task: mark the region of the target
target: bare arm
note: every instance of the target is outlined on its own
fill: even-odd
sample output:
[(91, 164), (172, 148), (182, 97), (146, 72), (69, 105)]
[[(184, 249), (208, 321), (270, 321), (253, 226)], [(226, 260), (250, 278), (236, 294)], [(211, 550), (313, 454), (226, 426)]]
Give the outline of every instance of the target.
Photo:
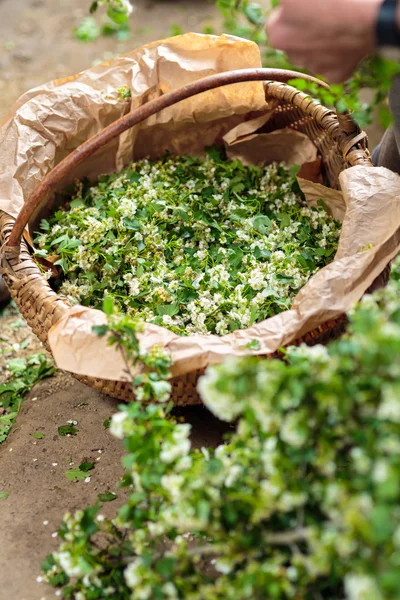
[[(305, 67), (317, 74), (326, 76), (331, 82), (336, 83), (344, 81), (350, 77), (361, 60), (374, 51), (376, 44), (376, 22), (382, 0), (281, 0), (280, 7), (273, 11), (267, 23), (267, 31), (271, 45), (286, 52), (293, 63), (300, 67)], [(400, 2), (397, 21), (400, 29)]]

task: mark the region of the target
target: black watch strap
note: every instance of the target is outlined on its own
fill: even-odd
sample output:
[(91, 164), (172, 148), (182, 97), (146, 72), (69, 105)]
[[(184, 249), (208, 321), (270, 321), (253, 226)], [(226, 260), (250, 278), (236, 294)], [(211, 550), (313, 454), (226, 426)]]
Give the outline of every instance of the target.
[(377, 45), (380, 47), (400, 47), (400, 32), (397, 26), (397, 16), (398, 0), (384, 0), (379, 11), (378, 19), (376, 31), (377, 37)]

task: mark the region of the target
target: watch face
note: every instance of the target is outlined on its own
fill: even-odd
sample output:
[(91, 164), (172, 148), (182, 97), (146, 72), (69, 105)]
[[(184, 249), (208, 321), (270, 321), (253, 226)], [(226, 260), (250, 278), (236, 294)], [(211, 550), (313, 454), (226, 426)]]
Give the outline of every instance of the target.
[(383, 0), (379, 10), (376, 28), (376, 36), (377, 46), (384, 48), (400, 47), (400, 32), (397, 26), (397, 18), (398, 0)]

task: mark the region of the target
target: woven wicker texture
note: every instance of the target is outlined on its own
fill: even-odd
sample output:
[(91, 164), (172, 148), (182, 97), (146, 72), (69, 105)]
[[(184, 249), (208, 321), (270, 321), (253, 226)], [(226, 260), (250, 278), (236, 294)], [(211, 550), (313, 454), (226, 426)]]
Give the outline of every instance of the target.
[[(312, 100), (305, 94), (283, 83), (267, 82), (265, 86), (266, 99), (279, 99), (279, 105), (267, 126), (267, 131), (272, 131), (286, 127), (290, 127), (307, 135), (317, 148), (321, 157), (327, 184), (337, 189), (339, 173), (346, 168), (360, 164), (372, 166), (365, 135), (356, 127), (350, 118), (343, 117), (339, 120), (336, 114)], [(22, 240), (18, 253), (3, 253), (0, 271), (21, 313), (35, 333), (48, 349), (47, 339), (48, 331), (68, 310), (69, 305), (50, 288), (30, 254), (27, 244)], [(181, 406), (201, 403), (196, 388), (201, 371), (194, 371), (186, 375), (172, 379), (172, 400), (177, 406)], [(339, 336), (344, 330), (347, 318), (343, 316), (336, 320), (328, 322), (297, 340), (296, 345), (304, 342), (308, 344), (325, 343)], [(125, 383), (79, 376), (74, 375), (77, 379), (103, 392), (121, 400), (128, 401), (134, 398), (129, 386)], [(15, 219), (0, 211), (0, 247), (4, 251), (15, 223)], [(384, 285), (388, 279), (389, 269), (387, 268), (373, 287)]]

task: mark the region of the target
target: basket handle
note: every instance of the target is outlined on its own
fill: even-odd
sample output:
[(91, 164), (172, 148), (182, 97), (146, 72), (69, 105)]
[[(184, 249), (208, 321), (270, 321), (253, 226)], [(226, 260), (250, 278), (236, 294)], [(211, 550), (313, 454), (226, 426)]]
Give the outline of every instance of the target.
[(169, 107), (183, 100), (219, 87), (242, 82), (271, 81), (286, 83), (290, 80), (299, 78), (316, 83), (323, 87), (330, 89), (327, 84), (311, 76), (289, 70), (258, 68), (232, 71), (215, 74), (196, 81), (181, 88), (165, 94), (154, 100), (150, 101), (121, 117), (80, 145), (50, 171), (31, 193), (21, 210), (16, 219), (7, 243), (3, 249), (6, 257), (10, 259), (19, 255), (21, 240), (24, 231), (33, 214), (45, 205), (51, 193), (67, 174), (95, 152), (119, 135), (165, 108)]

